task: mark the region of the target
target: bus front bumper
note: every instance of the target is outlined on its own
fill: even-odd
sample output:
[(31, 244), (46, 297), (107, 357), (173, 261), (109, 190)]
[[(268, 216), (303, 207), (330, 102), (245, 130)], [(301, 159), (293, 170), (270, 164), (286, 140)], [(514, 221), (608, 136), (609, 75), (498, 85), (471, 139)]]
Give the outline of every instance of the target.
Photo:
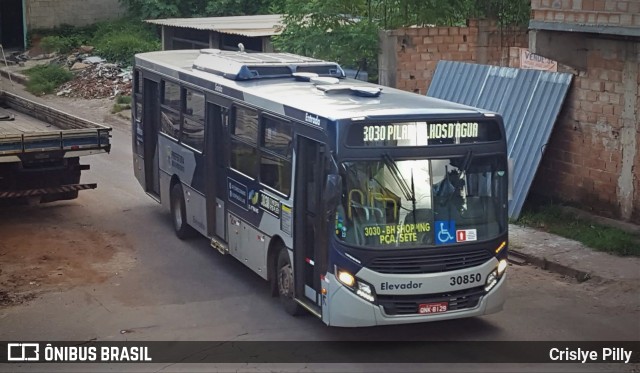
[(332, 276), (330, 280), (332, 284), (339, 284), (334, 288), (327, 307), (323, 310), (325, 314), (323, 318), (328, 325), (342, 327), (359, 327), (415, 323), (438, 321), (486, 315), (501, 311), (505, 302), (507, 289), (506, 282), (506, 273), (504, 273), (496, 285), (486, 294), (482, 296), (476, 307), (427, 315), (416, 314), (399, 316), (385, 314), (383, 307), (366, 301), (342, 285)]

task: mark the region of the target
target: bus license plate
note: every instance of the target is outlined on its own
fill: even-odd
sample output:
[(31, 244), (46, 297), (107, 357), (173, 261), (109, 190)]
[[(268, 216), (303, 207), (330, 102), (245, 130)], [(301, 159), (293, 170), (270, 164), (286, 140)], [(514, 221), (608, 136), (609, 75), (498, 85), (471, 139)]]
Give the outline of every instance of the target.
[(435, 303), (419, 304), (419, 313), (422, 314), (429, 314), (445, 312), (448, 310), (448, 302), (439, 302)]

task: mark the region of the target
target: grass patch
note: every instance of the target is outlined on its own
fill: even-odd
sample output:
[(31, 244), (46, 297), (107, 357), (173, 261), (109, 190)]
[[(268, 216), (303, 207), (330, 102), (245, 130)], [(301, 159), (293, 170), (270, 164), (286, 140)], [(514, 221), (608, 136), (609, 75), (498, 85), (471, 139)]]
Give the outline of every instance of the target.
[(151, 29), (145, 24), (138, 20), (128, 19), (114, 21), (101, 23), (97, 25), (95, 36), (92, 42), (96, 49), (94, 53), (112, 62), (120, 63), (124, 65), (132, 65), (134, 54), (157, 50), (161, 48), (160, 41)]
[[(28, 47), (31, 47), (32, 38), (34, 40), (41, 39), (40, 46), (44, 41), (45, 45), (43, 48), (46, 53), (58, 51), (55, 49), (47, 51), (45, 47), (49, 46), (52, 42), (54, 47), (58, 47), (62, 46), (65, 48), (70, 47), (75, 48), (83, 44), (89, 43), (96, 31), (96, 26), (92, 25), (80, 27), (74, 26), (67, 24), (63, 24), (57, 27), (49, 29), (33, 29), (28, 32)], [(48, 37), (55, 37), (54, 39), (45, 41)], [(60, 51), (60, 53), (68, 53), (65, 51)]]
[(116, 98), (116, 102), (111, 111), (113, 115), (122, 111), (131, 109), (131, 96), (117, 96)]
[(585, 245), (597, 250), (622, 256), (640, 256), (640, 238), (632, 234), (616, 228), (605, 226), (579, 218), (573, 214), (565, 212), (558, 205), (547, 205), (534, 209), (528, 209), (522, 212), (521, 217), (514, 223), (539, 229), (571, 239), (581, 242)]
[(64, 83), (71, 80), (73, 77), (73, 73), (57, 65), (40, 65), (24, 71), (29, 77), (29, 81), (27, 82), (26, 89), (33, 94), (38, 96), (51, 93), (59, 86)]
[(55, 52), (59, 53), (64, 54), (70, 53), (81, 45), (81, 40), (75, 37), (53, 36), (47, 36), (42, 38), (40, 42), (40, 46), (45, 53), (51, 53)]
[(131, 65), (133, 61), (133, 56), (137, 53), (152, 51), (161, 49), (160, 41), (154, 31), (153, 26), (144, 23), (138, 19), (124, 18), (118, 20), (101, 22), (87, 27), (77, 27), (64, 25), (54, 29), (44, 30), (35, 30), (30, 32), (30, 37), (40, 38), (40, 45), (46, 53), (58, 52), (64, 54), (68, 54), (82, 45), (90, 45), (95, 47), (93, 54), (104, 58), (110, 62), (119, 63), (125, 65)]
[(131, 96), (126, 96), (119, 95), (116, 99), (116, 103), (122, 105), (131, 105), (132, 101), (132, 100)]

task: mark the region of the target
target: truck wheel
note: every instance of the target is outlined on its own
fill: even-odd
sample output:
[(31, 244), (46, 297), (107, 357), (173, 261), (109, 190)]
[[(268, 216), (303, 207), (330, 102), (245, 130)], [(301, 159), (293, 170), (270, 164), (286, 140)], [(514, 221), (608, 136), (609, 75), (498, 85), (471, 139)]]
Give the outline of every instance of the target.
[(188, 225), (186, 218), (186, 210), (183, 191), (182, 187), (180, 183), (176, 183), (171, 189), (170, 198), (170, 208), (175, 232), (177, 237), (181, 239), (186, 239), (193, 236), (194, 231), (193, 228)]
[(294, 292), (294, 276), (288, 253), (286, 247), (282, 247), (279, 252), (278, 257), (276, 271), (278, 291), (280, 301), (286, 312), (294, 316), (302, 315), (304, 309), (295, 301), (293, 296)]

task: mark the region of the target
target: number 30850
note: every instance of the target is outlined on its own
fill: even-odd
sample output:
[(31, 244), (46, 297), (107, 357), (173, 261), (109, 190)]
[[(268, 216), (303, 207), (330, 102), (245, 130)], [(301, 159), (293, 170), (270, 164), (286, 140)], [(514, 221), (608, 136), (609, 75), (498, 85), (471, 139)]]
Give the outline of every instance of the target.
[(482, 275), (479, 273), (475, 273), (477, 274), (472, 274), (457, 276), (450, 277), (450, 284), (451, 286), (467, 284), (480, 283), (482, 279)]

